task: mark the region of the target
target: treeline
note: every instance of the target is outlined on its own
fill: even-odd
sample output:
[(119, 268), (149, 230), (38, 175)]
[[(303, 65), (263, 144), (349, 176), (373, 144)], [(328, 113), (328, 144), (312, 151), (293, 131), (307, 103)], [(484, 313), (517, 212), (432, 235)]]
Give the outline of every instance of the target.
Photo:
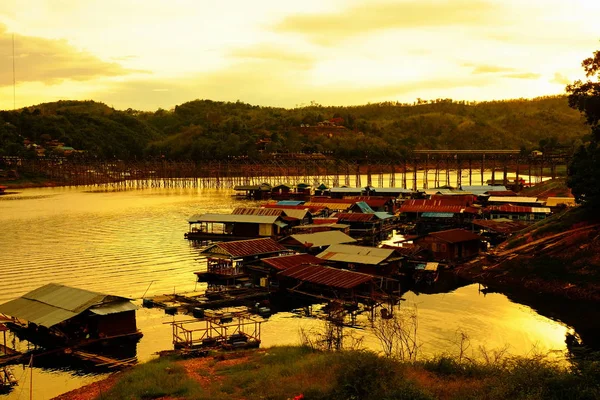
[(407, 104), (388, 102), (347, 107), (325, 107), (315, 103), (291, 109), (255, 106), (240, 102), (217, 102), (209, 100), (197, 100), (178, 105), (172, 110), (159, 109), (155, 112), (131, 110), (117, 110), (93, 101), (63, 101), (42, 104), (15, 111), (0, 111), (0, 155), (36, 156), (31, 145), (25, 146), (25, 140), (41, 146), (52, 141), (83, 151), (86, 157), (126, 159), (160, 157), (176, 160), (222, 159), (229, 157), (264, 157), (276, 153), (321, 153), (340, 158), (397, 158), (415, 149), (521, 149), (525, 152), (559, 148), (572, 149), (584, 141), (589, 131), (579, 113), (569, 108), (565, 95), (539, 98), (475, 103), (460, 102), (444, 99)]

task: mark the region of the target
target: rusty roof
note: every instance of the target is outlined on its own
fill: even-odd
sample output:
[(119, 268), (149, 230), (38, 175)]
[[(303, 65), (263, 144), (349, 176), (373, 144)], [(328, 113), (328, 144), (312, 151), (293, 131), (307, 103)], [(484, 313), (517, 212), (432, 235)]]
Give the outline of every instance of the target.
[(340, 222), (350, 221), (355, 222), (364, 222), (379, 221), (378, 217), (374, 214), (366, 213), (337, 213), (333, 216)]
[(332, 201), (337, 199), (328, 199), (321, 202), (313, 202), (313, 201), (305, 203), (306, 206), (312, 207), (327, 208), (333, 210), (346, 210), (350, 208), (355, 202), (347, 202), (349, 201), (344, 202)]
[(320, 264), (324, 263), (324, 261), (312, 255), (306, 254), (295, 254), (283, 256), (266, 258), (261, 261), (266, 264), (278, 270), (283, 270), (301, 265), (310, 264)]
[(258, 255), (283, 252), (288, 250), (271, 238), (262, 238), (260, 239), (253, 239), (218, 243), (211, 246), (201, 252), (205, 254), (220, 254), (224, 253), (232, 257), (246, 257), (254, 255)]
[(338, 222), (338, 219), (336, 218), (315, 218), (313, 219), (313, 223), (314, 225), (325, 224), (334, 224)]
[(357, 241), (351, 237), (340, 231), (334, 230), (329, 231), (325, 231), (306, 234), (294, 234), (289, 237), (302, 245), (310, 245), (310, 247), (317, 247), (328, 246), (333, 244), (348, 243), (353, 243)]
[(466, 205), (460, 204), (463, 202), (456, 202), (449, 199), (433, 199), (429, 200), (423, 199), (411, 199), (402, 203), (398, 211), (402, 213), (437, 212), (441, 212), (462, 213), (466, 207)]
[(327, 286), (334, 288), (347, 289), (351, 289), (369, 281), (373, 280), (373, 276), (366, 274), (342, 270), (334, 268), (317, 265), (301, 265), (292, 267), (280, 272), (279, 275), (315, 284)]
[(474, 225), (482, 227), (499, 233), (503, 233), (507, 234), (519, 231), (528, 227), (528, 224), (519, 221), (507, 220), (473, 220), (472, 222)]
[(231, 213), (234, 215), (244, 215), (267, 216), (280, 216), (285, 212), (280, 209), (262, 208), (238, 207)]
[(475, 234), (463, 229), (450, 229), (452, 230), (447, 230), (429, 233), (428, 235), (449, 243), (457, 243), (476, 240), (478, 241), (481, 240), (481, 237)]

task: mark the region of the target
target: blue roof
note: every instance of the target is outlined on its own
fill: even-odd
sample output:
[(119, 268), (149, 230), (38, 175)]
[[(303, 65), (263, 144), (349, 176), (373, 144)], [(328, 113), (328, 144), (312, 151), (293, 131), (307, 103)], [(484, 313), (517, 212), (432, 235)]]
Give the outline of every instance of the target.
[(298, 200), (283, 200), (277, 202), (277, 205), (284, 205), (293, 206), (300, 205), (304, 204), (304, 201)]
[(436, 218), (452, 218), (454, 215), (454, 213), (442, 212), (424, 212), (420, 215), (423, 217)]
[(378, 218), (383, 220), (386, 219), (393, 218), (394, 216), (394, 215), (387, 212), (374, 212), (374, 213)]
[(356, 202), (356, 204), (359, 208), (360, 208), (363, 213), (368, 214), (373, 214), (374, 212), (374, 211), (367, 203), (363, 201)]

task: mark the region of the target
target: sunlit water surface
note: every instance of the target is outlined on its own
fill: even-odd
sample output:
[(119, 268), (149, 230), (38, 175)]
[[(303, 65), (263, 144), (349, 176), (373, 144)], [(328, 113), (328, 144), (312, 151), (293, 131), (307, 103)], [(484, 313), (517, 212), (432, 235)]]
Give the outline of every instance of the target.
[[(194, 271), (199, 269), (199, 250), (182, 238), (188, 227), (187, 218), (193, 214), (207, 212), (228, 212), (238, 206), (256, 204), (233, 199), (231, 190), (203, 189), (152, 189), (129, 191), (108, 191), (101, 188), (45, 188), (22, 190), (18, 193), (0, 197), (0, 304), (48, 283), (53, 282), (136, 299), (139, 304), (143, 295), (193, 291), (201, 288), (195, 281)], [(402, 307), (416, 308), (418, 315), (418, 335), (421, 356), (458, 352), (461, 334), (466, 334), (471, 342), (469, 352), (504, 350), (516, 355), (529, 354), (534, 351), (565, 353), (565, 334), (571, 330), (568, 326), (540, 315), (527, 306), (511, 302), (505, 295), (494, 293), (483, 295), (475, 283), (457, 288), (446, 293), (426, 294), (405, 293)], [(171, 328), (165, 323), (174, 319), (159, 310), (141, 308), (137, 313), (138, 325), (145, 335), (138, 345), (138, 358), (143, 361), (152, 358), (157, 351), (171, 348)], [(298, 313), (279, 313), (269, 318), (262, 328), (263, 346), (299, 344), (301, 330), (319, 329), (323, 323), (320, 319), (303, 317)], [(33, 398), (46, 399), (96, 380), (104, 375), (80, 375), (72, 372), (33, 368)], [(30, 370), (15, 366), (15, 372), (21, 384), (3, 399), (29, 398)], [(366, 316), (361, 316), (358, 321), (362, 327), (354, 330), (353, 335), (363, 338), (363, 346), (379, 350), (377, 339), (371, 334)]]

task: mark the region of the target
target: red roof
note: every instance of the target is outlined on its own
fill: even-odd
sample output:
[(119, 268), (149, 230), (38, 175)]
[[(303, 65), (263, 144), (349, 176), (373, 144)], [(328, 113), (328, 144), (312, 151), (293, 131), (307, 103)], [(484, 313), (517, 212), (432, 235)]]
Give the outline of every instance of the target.
[(441, 194), (439, 195), (432, 195), (429, 200), (435, 200), (442, 201), (448, 205), (460, 205), (467, 206), (471, 204), (476, 201), (477, 197), (471, 194), (467, 194), (455, 195), (457, 194), (449, 195), (445, 195)]
[(325, 208), (320, 206), (300, 205), (295, 206), (287, 205), (283, 205), (271, 203), (267, 203), (262, 206), (262, 207), (272, 209), (290, 209), (307, 210), (313, 214), (321, 211)]
[(498, 196), (496, 197), (505, 196), (510, 196), (508, 197), (518, 196), (518, 194), (513, 191), (509, 190), (505, 190), (507, 191), (489, 191), (485, 193), (488, 194), (491, 196)]
[(481, 240), (481, 237), (475, 234), (463, 229), (453, 229), (449, 230), (428, 233), (429, 235), (446, 242), (451, 243), (457, 243), (477, 240), (477, 241)]
[(334, 224), (338, 222), (338, 218), (314, 218), (313, 220), (313, 224), (315, 225), (326, 224)]
[(378, 220), (375, 214), (355, 213), (337, 213), (334, 215), (338, 220), (338, 222), (350, 221), (355, 222), (369, 222), (373, 220)]
[(306, 254), (296, 254), (292, 255), (266, 258), (261, 260), (266, 264), (278, 270), (284, 270), (301, 265), (310, 264), (322, 264), (326, 261), (312, 255)]
[(340, 270), (335, 268), (316, 265), (301, 265), (289, 268), (279, 273), (279, 275), (311, 283), (333, 287), (333, 288), (350, 289), (372, 280), (373, 276), (356, 272)]
[(203, 252), (210, 252), (210, 249), (217, 247), (225, 251), (233, 257), (243, 257), (287, 251), (285, 247), (281, 245), (271, 238), (266, 238), (262, 239), (255, 239), (236, 241), (218, 243), (208, 248)]
[(411, 199), (405, 201), (400, 207), (398, 211), (400, 212), (409, 213), (434, 212), (459, 213), (463, 212), (466, 207), (458, 202), (452, 201), (445, 199), (433, 199), (429, 200), (423, 199)]
[(248, 215), (269, 216), (281, 216), (284, 212), (283, 210), (267, 208), (252, 208), (240, 207), (235, 209), (232, 213), (234, 215)]

